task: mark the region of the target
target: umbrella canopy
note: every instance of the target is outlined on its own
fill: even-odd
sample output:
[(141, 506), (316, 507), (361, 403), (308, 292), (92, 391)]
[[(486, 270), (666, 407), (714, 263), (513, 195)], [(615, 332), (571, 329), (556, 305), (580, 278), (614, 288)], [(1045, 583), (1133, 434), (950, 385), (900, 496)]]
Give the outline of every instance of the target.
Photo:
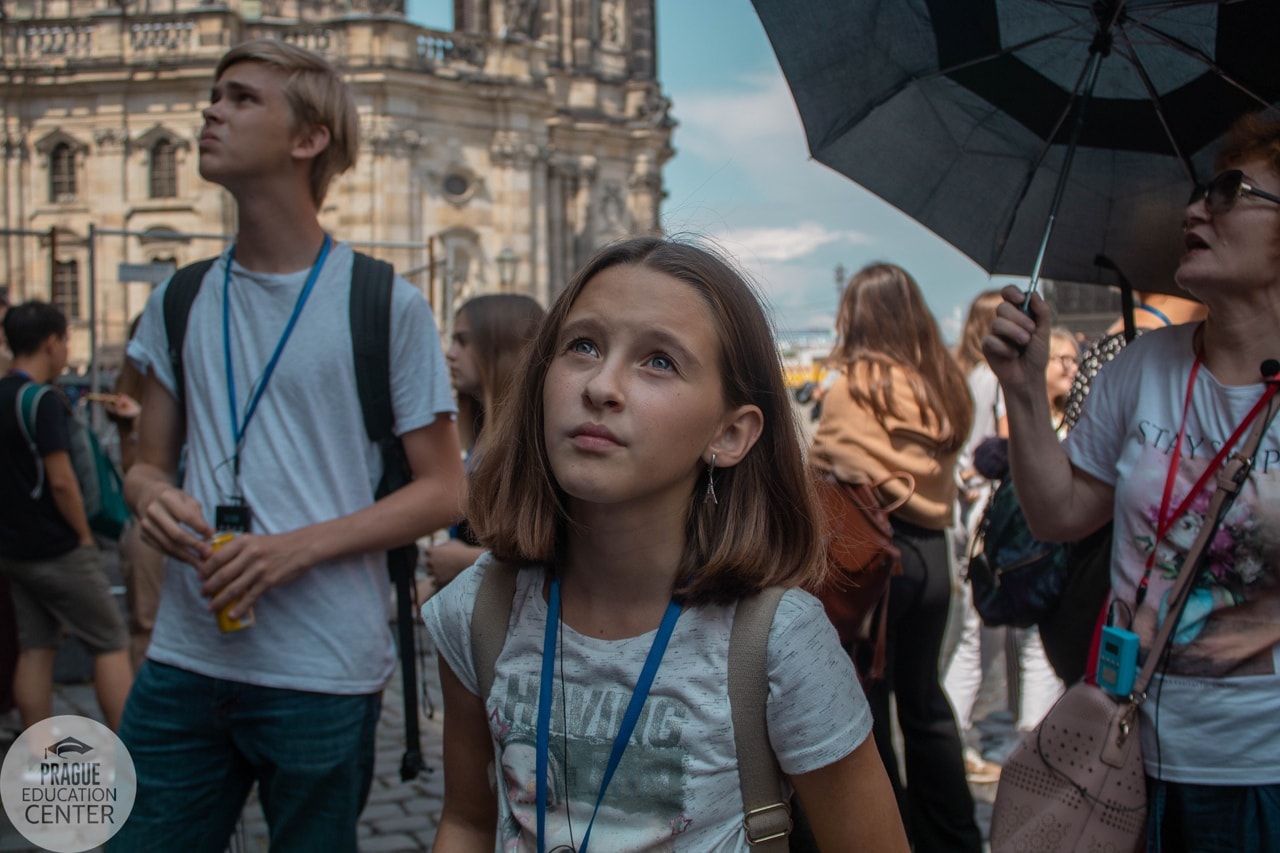
[[(794, 96), (814, 158), (854, 180), (913, 217), (994, 274), (1030, 275), (1043, 248), (1041, 276), (1068, 281), (1114, 283), (1116, 277), (1093, 263), (1102, 253), (1141, 290), (1176, 291), (1172, 276), (1181, 252), (1180, 224), (1189, 190), (1209, 177), (1216, 145), (1235, 117), (1280, 103), (1280, 1), (1268, 0), (753, 0)], [(1048, 222), (1056, 223), (1045, 247)]]

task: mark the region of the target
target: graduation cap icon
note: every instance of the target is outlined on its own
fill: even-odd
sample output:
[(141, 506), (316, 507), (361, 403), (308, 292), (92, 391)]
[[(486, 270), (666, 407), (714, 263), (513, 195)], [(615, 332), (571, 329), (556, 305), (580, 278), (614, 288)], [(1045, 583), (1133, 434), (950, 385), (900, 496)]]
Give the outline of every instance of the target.
[(69, 755), (83, 755), (93, 750), (93, 747), (73, 737), (67, 736), (45, 749), (46, 758), (52, 755), (63, 758)]

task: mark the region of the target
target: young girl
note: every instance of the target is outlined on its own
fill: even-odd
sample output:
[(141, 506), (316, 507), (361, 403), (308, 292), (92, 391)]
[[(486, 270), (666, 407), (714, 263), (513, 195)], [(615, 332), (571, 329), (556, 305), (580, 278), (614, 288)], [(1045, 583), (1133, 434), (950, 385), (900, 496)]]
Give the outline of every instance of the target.
[[(536, 331), (545, 312), (534, 299), (521, 294), (486, 294), (468, 300), (456, 314), (451, 346), (446, 353), (451, 379), (457, 397), (459, 434), (471, 465), (479, 459), (482, 433), (486, 422), (494, 418), (505, 400), (522, 351)], [(436, 587), (442, 587), (475, 562), (482, 552), (465, 521), (453, 528), (455, 535), (446, 542), (425, 550), (426, 567)]]
[[(548, 313), (472, 477), (468, 515), (494, 558), (521, 564), (508, 631), (489, 696), (479, 696), (469, 634), (476, 589), (493, 560), (486, 556), (422, 608), (439, 650), (446, 712), (445, 802), (435, 850), (586, 850), (589, 835), (599, 850), (746, 851), (742, 806), (726, 681), (729, 638), (738, 599), (771, 585), (799, 586), (825, 571), (810, 489), (770, 327), (750, 288), (728, 265), (703, 249), (655, 238), (636, 238), (605, 248), (576, 275)], [(768, 640), (768, 730), (772, 748), (827, 849), (906, 850), (905, 839), (870, 732), (871, 718), (850, 662), (816, 599), (790, 588), (780, 602)], [(656, 671), (632, 734), (615, 745), (624, 751), (610, 784), (601, 782), (646, 662)]]

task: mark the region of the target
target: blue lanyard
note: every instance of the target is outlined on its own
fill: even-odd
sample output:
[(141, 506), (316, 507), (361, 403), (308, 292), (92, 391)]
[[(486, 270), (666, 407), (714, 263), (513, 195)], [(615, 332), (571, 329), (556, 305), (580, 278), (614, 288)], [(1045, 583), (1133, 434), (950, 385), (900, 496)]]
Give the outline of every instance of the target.
[[(544, 639), (537, 724), (536, 788), (538, 852), (545, 853), (545, 832), (550, 719), (552, 701), (553, 677), (561, 603), (559, 578), (554, 578), (551, 582)], [(592, 825), (616, 769), (632, 735), (682, 608), (675, 600), (668, 605), (656, 634), (614, 742), (592, 815), (578, 853), (586, 853)]]
[(284, 348), (292, 333), (304, 306), (317, 280), (331, 247), (331, 237), (327, 234), (280, 339), (253, 391), (242, 422), (238, 421), (236, 413), (236, 388), (232, 357), (229, 302), (229, 288), (235, 247), (233, 243), (227, 259), (224, 276), (223, 309), (223, 329), (225, 365), (229, 395), (230, 416), (234, 449), (234, 470), (238, 482), (240, 455), (245, 433), (274, 371)]
[(1165, 327), (1173, 325), (1171, 319), (1163, 312), (1151, 306), (1143, 304), (1135, 306), (1136, 309), (1145, 311), (1155, 316), (1164, 323)]

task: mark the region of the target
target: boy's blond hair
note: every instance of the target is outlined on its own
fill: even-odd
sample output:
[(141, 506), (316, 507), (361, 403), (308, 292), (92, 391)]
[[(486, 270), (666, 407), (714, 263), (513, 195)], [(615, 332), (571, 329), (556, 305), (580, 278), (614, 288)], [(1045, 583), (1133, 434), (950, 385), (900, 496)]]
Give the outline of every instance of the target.
[(322, 56), (283, 41), (259, 38), (235, 46), (221, 58), (215, 72), (215, 82), (229, 67), (242, 62), (259, 62), (285, 73), (284, 93), (292, 111), (296, 129), (313, 126), (326, 127), (331, 135), (329, 145), (313, 161), (310, 176), (310, 190), (317, 208), (321, 206), (332, 178), (350, 169), (356, 162), (359, 145), (359, 124), (357, 110), (349, 89), (336, 68)]

